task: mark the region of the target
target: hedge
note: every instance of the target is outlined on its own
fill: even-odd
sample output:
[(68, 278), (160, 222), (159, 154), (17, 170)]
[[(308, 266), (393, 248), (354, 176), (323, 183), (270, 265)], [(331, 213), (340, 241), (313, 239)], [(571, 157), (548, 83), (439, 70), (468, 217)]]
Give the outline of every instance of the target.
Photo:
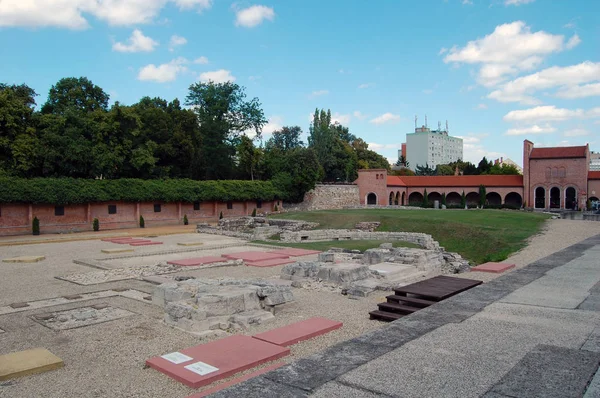
[(288, 193), (280, 191), (271, 181), (242, 181), (238, 180), (200, 181), (185, 179), (148, 180), (136, 179), (95, 180), (89, 179), (57, 178), (43, 178), (25, 179), (9, 177), (0, 177), (0, 203), (10, 203), (55, 204), (60, 205), (115, 201), (137, 202), (152, 201), (177, 202), (213, 201), (237, 201), (260, 200), (267, 201), (286, 198)]

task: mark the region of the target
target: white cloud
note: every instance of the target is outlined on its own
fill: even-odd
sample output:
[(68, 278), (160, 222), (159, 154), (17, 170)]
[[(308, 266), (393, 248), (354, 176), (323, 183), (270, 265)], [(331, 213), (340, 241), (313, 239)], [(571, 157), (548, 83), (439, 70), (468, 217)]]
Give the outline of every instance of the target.
[(514, 5), (519, 6), (519, 5), (531, 3), (535, 1), (536, 0), (505, 0), (504, 3), (506, 6), (510, 5)]
[(208, 58), (204, 56), (201, 56), (193, 61), (194, 64), (200, 64), (205, 65), (203, 64), (208, 64), (209, 62)]
[(556, 106), (538, 106), (538, 107), (522, 110), (517, 110), (511, 111), (504, 116), (503, 119), (508, 122), (524, 122), (547, 121), (562, 121), (575, 118), (581, 118), (585, 116), (584, 110), (580, 109), (572, 110), (561, 108), (556, 108)]
[(230, 71), (223, 69), (218, 70), (206, 72), (199, 74), (200, 81), (207, 82), (211, 81), (215, 83), (224, 83), (229, 81), (233, 83), (236, 79), (236, 77), (232, 75)]
[(541, 127), (538, 125), (533, 125), (533, 126), (521, 128), (514, 128), (507, 130), (506, 135), (513, 136), (525, 135), (542, 134), (547, 134), (555, 132), (557, 129), (549, 125), (546, 125)]
[(150, 64), (141, 68), (138, 74), (138, 80), (145, 81), (152, 81), (162, 83), (174, 81), (178, 76), (180, 74), (188, 70), (185, 65), (189, 62), (184, 58), (180, 57), (168, 63), (157, 66), (153, 64)]
[(371, 83), (363, 83), (358, 86), (359, 89), (365, 89), (373, 86), (375, 84)]
[(482, 138), (487, 137), (488, 133), (482, 133), (478, 134), (474, 133), (470, 133), (465, 136), (457, 136), (463, 139), (463, 160), (468, 161), (476, 165), (479, 163), (484, 156), (490, 161), (502, 157), (507, 157), (504, 153), (492, 151), (485, 148)]
[(472, 5), (473, 3), (473, 1), (471, 0), (462, 0), (462, 4), (465, 5)]
[(489, 107), (486, 105), (487, 104), (481, 103), (477, 105), (477, 109), (486, 109)]
[(256, 26), (260, 24), (265, 20), (273, 21), (275, 17), (275, 13), (273, 8), (268, 7), (261, 5), (255, 5), (244, 9), (236, 10), (236, 20), (235, 25), (245, 27), (251, 28)]
[(577, 39), (571, 38), (566, 45), (564, 35), (554, 35), (543, 31), (533, 32), (522, 20), (497, 26), (492, 33), (484, 37), (469, 42), (462, 48), (453, 46), (444, 58), (444, 63), (467, 64), (482, 64), (477, 81), (484, 86), (494, 86), (505, 80), (507, 75), (512, 75), (521, 71), (530, 70), (536, 67), (543, 61), (544, 57), (552, 53), (558, 52), (577, 44)]
[(348, 125), (352, 116), (349, 114), (340, 114), (336, 112), (337, 113), (332, 114), (331, 122), (334, 124), (337, 123), (344, 125)]
[(388, 123), (396, 123), (400, 120), (400, 116), (387, 112), (375, 118), (370, 120), (370, 123), (376, 124), (378, 125)]
[(360, 120), (364, 120), (367, 116), (359, 111), (354, 111), (353, 114), (354, 117)]
[(185, 45), (187, 43), (187, 39), (184, 37), (176, 35), (172, 35), (170, 39), (169, 46), (169, 51), (172, 51), (177, 47)]
[(113, 51), (124, 52), (152, 52), (159, 43), (148, 36), (144, 36), (141, 30), (135, 29), (125, 44), (121, 42), (117, 42), (113, 44)]
[(578, 98), (588, 96), (597, 95), (600, 85), (577, 86), (577, 85), (600, 80), (600, 62), (595, 63), (590, 61), (586, 61), (579, 64), (563, 67), (554, 66), (529, 75), (523, 76), (502, 85), (496, 90), (491, 92), (487, 97), (502, 102), (520, 102), (526, 104), (534, 104), (540, 102), (531, 96), (537, 91), (560, 87), (564, 88), (556, 95), (563, 98)]
[(312, 97), (316, 97), (325, 95), (329, 94), (329, 91), (327, 90), (316, 90), (318, 91), (313, 91), (310, 96)]
[(0, 26), (11, 27), (55, 27), (73, 29), (84, 29), (90, 27), (86, 17), (90, 15), (113, 25), (127, 26), (152, 22), (166, 4), (172, 2), (183, 10), (194, 8), (201, 10), (208, 8), (212, 5), (212, 0), (0, 0)]
[[(366, 144), (368, 144), (368, 149), (375, 151), (379, 151), (389, 149), (397, 149), (395, 150), (401, 149), (401, 144), (394, 143), (390, 144), (382, 144), (371, 142)], [(394, 162), (397, 160), (395, 158)]]
[(566, 44), (566, 48), (569, 49), (571, 49), (575, 47), (582, 42), (581, 41), (581, 40), (577, 34), (576, 34), (570, 38)]
[(448, 50), (448, 49), (444, 47), (443, 47), (439, 50), (438, 55), (441, 55), (449, 51)]
[(571, 137), (586, 136), (590, 134), (586, 129), (578, 128), (574, 128), (576, 129), (571, 129), (564, 132), (564, 136), (567, 137)]

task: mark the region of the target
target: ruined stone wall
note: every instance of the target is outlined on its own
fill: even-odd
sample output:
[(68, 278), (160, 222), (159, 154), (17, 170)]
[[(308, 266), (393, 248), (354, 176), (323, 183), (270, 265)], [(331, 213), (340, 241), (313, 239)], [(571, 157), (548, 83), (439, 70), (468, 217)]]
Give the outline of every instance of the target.
[(351, 206), (356, 206), (360, 204), (359, 190), (358, 185), (348, 184), (346, 185), (319, 185), (305, 194), (303, 202), (297, 205), (286, 206), (286, 210), (308, 211), (317, 210), (339, 209)]

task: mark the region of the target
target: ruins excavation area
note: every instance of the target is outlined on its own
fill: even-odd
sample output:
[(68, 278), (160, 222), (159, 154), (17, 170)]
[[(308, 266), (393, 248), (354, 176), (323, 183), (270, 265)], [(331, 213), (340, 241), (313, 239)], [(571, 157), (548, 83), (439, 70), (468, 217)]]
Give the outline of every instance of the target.
[[(44, 256), (44, 260), (28, 263), (0, 262), (0, 344), (15, 351), (43, 346), (64, 361), (64, 368), (0, 383), (0, 396), (21, 397), (44, 396), (97, 396), (130, 397), (164, 396), (187, 397), (196, 391), (144, 365), (149, 358), (233, 335), (254, 335), (314, 317), (322, 317), (343, 323), (343, 327), (291, 346), (291, 354), (282, 360), (288, 362), (310, 355), (332, 345), (383, 327), (385, 323), (370, 320), (368, 315), (389, 293), (390, 286), (410, 283), (440, 274), (451, 274), (465, 270), (465, 261), (455, 254), (444, 252), (435, 241), (415, 235), (426, 248), (395, 248), (388, 244), (362, 253), (338, 250), (286, 258), (291, 262), (274, 266), (247, 266), (245, 260), (235, 257), (260, 258), (266, 253), (280, 253), (281, 247), (250, 244), (244, 237), (226, 236), (238, 233), (256, 233), (257, 226), (247, 226), (248, 220), (238, 220), (244, 227), (227, 227), (229, 232), (220, 234), (194, 233), (146, 237), (162, 245), (135, 246), (133, 252), (109, 253), (101, 252), (130, 246), (100, 240), (117, 235), (106, 232), (90, 240), (5, 246), (1, 247), (2, 259), (26, 256)], [(555, 238), (554, 248), (569, 244), (552, 225), (561, 222), (561, 232), (570, 221), (550, 221), (546, 236), (534, 238), (531, 246), (514, 257), (522, 256), (519, 267), (546, 253), (532, 253), (537, 244), (548, 245)], [(272, 232), (280, 228), (282, 242), (286, 236), (308, 236), (325, 233), (327, 240), (347, 238), (349, 231), (333, 232), (305, 232), (289, 226), (263, 225)], [(568, 238), (575, 242), (595, 233), (595, 229), (578, 224)], [(187, 259), (211, 259), (197, 265), (175, 265)], [(460, 277), (481, 279), (481, 273), (461, 273)], [(360, 239), (371, 230), (352, 230)]]

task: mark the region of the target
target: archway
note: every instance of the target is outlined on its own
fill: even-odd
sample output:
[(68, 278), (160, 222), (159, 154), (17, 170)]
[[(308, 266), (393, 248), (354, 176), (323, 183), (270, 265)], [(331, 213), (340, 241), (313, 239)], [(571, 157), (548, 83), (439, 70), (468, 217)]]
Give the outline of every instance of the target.
[(399, 205), (399, 197), (400, 193), (398, 192), (396, 192), (395, 199), (394, 198), (394, 203), (396, 206)]
[(440, 193), (436, 192), (432, 192), (428, 194), (428, 200), (429, 202), (433, 207), (434, 201), (435, 201), (438, 200), (440, 207), (442, 203), (442, 197)]
[(401, 203), (402, 206), (406, 205), (405, 204), (405, 192), (402, 192)]
[(409, 203), (409, 205), (421, 205), (423, 201), (423, 195), (419, 192), (414, 192), (410, 194), (408, 199)]
[(550, 208), (560, 208), (560, 189), (557, 187), (552, 187), (550, 190)]
[(589, 198), (590, 202), (599, 201), (599, 199), (597, 197), (593, 196)]
[(371, 192), (367, 195), (367, 205), (376, 205), (377, 203), (377, 196), (375, 193)]
[(461, 196), (459, 193), (455, 192), (451, 192), (446, 195), (446, 205), (449, 206), (460, 206), (461, 202)]
[(478, 192), (469, 192), (466, 196), (466, 202), (468, 206), (477, 206), (479, 203), (480, 196)]
[(520, 194), (516, 192), (509, 192), (505, 197), (504, 204), (508, 206), (512, 206), (519, 207), (522, 205), (522, 198)]
[(502, 198), (498, 193), (494, 192), (488, 192), (486, 196), (486, 204), (493, 206), (500, 206), (502, 203)]
[(534, 207), (538, 209), (542, 209), (546, 207), (546, 202), (545, 195), (546, 197), (546, 192), (545, 188), (541, 187), (537, 187), (535, 190), (535, 196), (534, 200), (535, 204)]
[(394, 192), (390, 192), (389, 197), (389, 205), (393, 205), (395, 194), (394, 196)]
[(568, 187), (565, 192), (565, 208), (567, 209), (571, 209), (575, 210), (578, 202), (577, 199), (576, 189), (573, 187)]

